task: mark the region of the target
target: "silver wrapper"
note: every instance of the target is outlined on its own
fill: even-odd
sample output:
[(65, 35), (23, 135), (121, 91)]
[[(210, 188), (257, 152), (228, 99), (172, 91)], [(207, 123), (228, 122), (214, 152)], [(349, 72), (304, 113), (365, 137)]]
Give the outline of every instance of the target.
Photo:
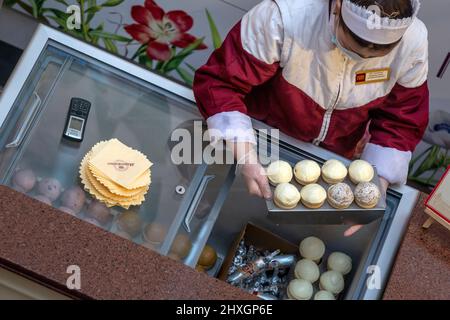
[(274, 295), (272, 295), (268, 293), (259, 293), (258, 292), (257, 297), (263, 300), (277, 300), (280, 298)]
[(280, 268), (284, 267), (286, 268), (292, 266), (295, 261), (296, 257), (293, 255), (279, 255), (275, 257), (268, 263), (274, 268)]
[(273, 252), (267, 251), (262, 252), (257, 250), (253, 245), (247, 246), (242, 240), (237, 249), (231, 266), (228, 272), (228, 282), (246, 291), (256, 295), (263, 300), (273, 300), (282, 299), (282, 293), (285, 291), (287, 283), (287, 276), (289, 268), (295, 261), (295, 255), (280, 255), (280, 249)]

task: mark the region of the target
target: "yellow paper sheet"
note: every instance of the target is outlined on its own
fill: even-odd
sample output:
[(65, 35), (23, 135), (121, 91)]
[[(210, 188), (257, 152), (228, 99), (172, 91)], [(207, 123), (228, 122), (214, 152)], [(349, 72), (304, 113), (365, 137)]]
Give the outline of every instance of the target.
[[(150, 183), (150, 177), (147, 175), (143, 175), (150, 167), (152, 164), (143, 154), (136, 150), (131, 149), (116, 139), (112, 139), (105, 144), (89, 161), (89, 168), (93, 173), (98, 172), (109, 178), (109, 180), (127, 189), (132, 189), (144, 186)], [(141, 178), (143, 180), (137, 180)]]

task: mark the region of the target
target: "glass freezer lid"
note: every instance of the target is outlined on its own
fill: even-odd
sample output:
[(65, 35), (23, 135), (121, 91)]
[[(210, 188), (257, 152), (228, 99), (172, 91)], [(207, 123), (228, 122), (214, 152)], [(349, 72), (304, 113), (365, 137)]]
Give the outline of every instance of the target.
[[(55, 188), (54, 178), (62, 187), (62, 191), (81, 186), (79, 175), (80, 162), (87, 152), (99, 141), (115, 138), (146, 155), (153, 164), (151, 168), (151, 184), (144, 203), (140, 206), (132, 206), (129, 211), (118, 207), (110, 208), (111, 217), (105, 213), (104, 208), (93, 205), (93, 198), (86, 193), (86, 204), (76, 216), (157, 251), (163, 246), (162, 254), (169, 254), (171, 242), (180, 238), (179, 234), (190, 234), (186, 238), (196, 239), (191, 233), (199, 232), (202, 219), (206, 219), (220, 188), (221, 182), (225, 178), (226, 170), (200, 164), (187, 164), (175, 165), (171, 158), (171, 149), (176, 142), (171, 141), (172, 132), (179, 128), (192, 132), (195, 120), (201, 120), (192, 103), (126, 73), (50, 40), (39, 58), (9, 113), (1, 129), (0, 182), (45, 202), (49, 200), (46, 189)], [(91, 102), (91, 108), (85, 126), (84, 141), (74, 142), (63, 137), (70, 101), (74, 96)], [(50, 203), (55, 207), (66, 209), (63, 193)], [(33, 188), (29, 188), (33, 173), (38, 180)], [(191, 203), (198, 192), (202, 197), (196, 197), (196, 204)], [(170, 243), (164, 242), (169, 233)], [(184, 219), (189, 209), (189, 219)]]

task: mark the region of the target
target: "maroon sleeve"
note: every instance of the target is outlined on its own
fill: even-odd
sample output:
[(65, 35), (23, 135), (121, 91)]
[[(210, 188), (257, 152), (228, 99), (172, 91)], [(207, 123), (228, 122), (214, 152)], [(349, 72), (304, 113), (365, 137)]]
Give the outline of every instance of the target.
[(221, 47), (213, 52), (206, 65), (197, 70), (195, 75), (193, 88), (198, 107), (203, 116), (207, 118), (222, 112), (238, 111), (247, 115), (247, 109), (244, 103), (244, 98), (254, 87), (262, 84), (274, 76), (279, 67), (279, 63), (268, 64), (259, 60), (244, 49), (241, 40), (241, 23), (239, 22), (230, 32)]
[(401, 151), (414, 151), (423, 136), (429, 121), (429, 92), (427, 82), (416, 88), (407, 88), (397, 84), (393, 89), (381, 107), (371, 112), (371, 119), (370, 132), (372, 137), (370, 142), (385, 147), (394, 148)]

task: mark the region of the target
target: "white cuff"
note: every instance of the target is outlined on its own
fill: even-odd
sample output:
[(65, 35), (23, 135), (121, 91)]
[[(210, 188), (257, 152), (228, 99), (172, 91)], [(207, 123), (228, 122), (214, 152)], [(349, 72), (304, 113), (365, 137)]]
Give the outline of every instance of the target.
[(379, 176), (383, 177), (385, 179), (391, 184), (406, 184), (407, 180), (409, 164), (412, 157), (412, 152), (408, 151), (401, 151), (394, 148), (384, 147), (372, 143), (368, 143), (365, 148), (361, 157), (361, 159), (365, 160), (375, 166)]
[(214, 144), (222, 140), (238, 142), (249, 142), (256, 145), (256, 140), (255, 135), (250, 117), (238, 111), (232, 111), (230, 112), (222, 112), (208, 118), (207, 121), (209, 134), (211, 143)]

